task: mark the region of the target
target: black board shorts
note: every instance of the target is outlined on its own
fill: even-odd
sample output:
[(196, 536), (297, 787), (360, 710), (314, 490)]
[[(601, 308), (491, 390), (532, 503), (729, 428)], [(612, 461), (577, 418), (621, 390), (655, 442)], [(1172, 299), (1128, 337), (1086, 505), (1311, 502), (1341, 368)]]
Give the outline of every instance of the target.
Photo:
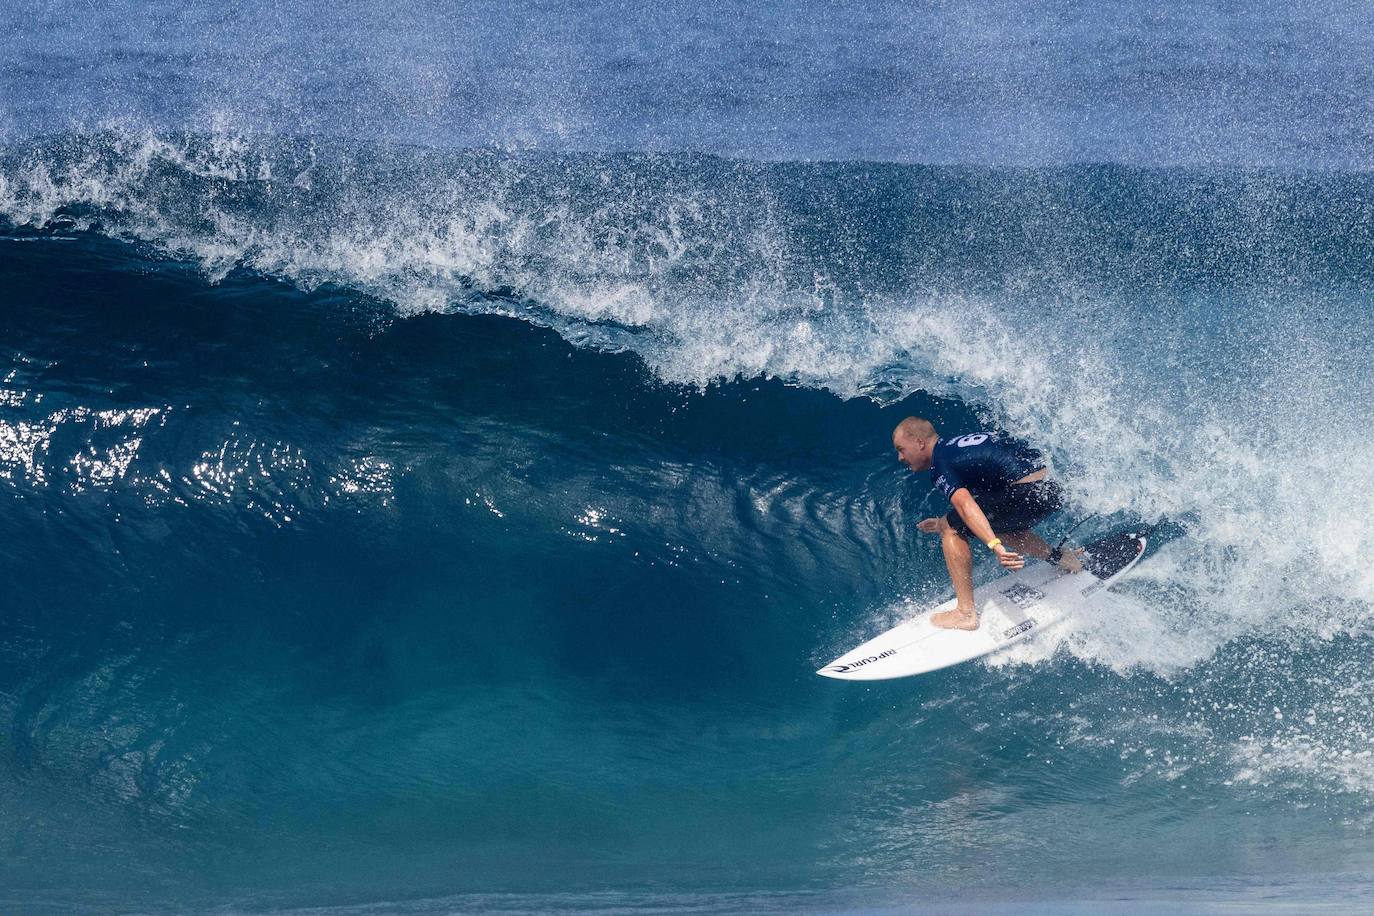
[[(1030, 483), (1013, 485), (1004, 490), (986, 494), (974, 494), (974, 498), (996, 534), (1017, 532), (1029, 529), (1063, 506), (1063, 491), (1061, 486), (1053, 480), (1042, 480)], [(951, 509), (945, 519), (960, 536), (969, 537), (970, 531), (956, 510)]]

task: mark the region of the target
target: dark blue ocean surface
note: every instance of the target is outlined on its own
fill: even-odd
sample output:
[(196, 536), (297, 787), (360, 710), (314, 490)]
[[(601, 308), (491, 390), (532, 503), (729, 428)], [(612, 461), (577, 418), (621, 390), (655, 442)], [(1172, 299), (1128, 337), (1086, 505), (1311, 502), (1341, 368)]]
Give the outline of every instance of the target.
[[(1366, 560), (1374, 541), (1374, 179), (1367, 166), (1371, 28), (1344, 8), (654, 5), (186, 5), (21, 3), (0, 53), (0, 909), (19, 912), (232, 911), (850, 910), (1368, 908), (1374, 876), (1374, 577)], [(1044, 530), (1083, 536), (1135, 520), (1172, 524), (1105, 614), (1074, 620), (1006, 655), (915, 679), (860, 686), (816, 678), (815, 668), (948, 591), (940, 549), (914, 526), (946, 505), (891, 455), (891, 426), (913, 412), (952, 430), (998, 425), (1044, 449), (1071, 498)]]
[(434, 145), (579, 150), (700, 150), (754, 159), (851, 158), (1020, 166), (1068, 161), (1369, 167), (1374, 123), (1374, 43), (1367, 9), (1344, 2), (1259, 3), (893, 2), (754, 3), (743, 0), (566, 3), (546, 0), (387, 3), (374, 0), (249, 0), (244, 3), (14, 0), (0, 54), (0, 127), (24, 133), (77, 122), (89, 129), (112, 121), (166, 129), (214, 123), (245, 131), (377, 138)]

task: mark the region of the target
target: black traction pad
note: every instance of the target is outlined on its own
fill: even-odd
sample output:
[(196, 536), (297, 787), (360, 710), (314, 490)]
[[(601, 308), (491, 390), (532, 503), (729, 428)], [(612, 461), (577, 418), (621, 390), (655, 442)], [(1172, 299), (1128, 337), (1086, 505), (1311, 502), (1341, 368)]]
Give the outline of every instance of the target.
[(1144, 549), (1139, 535), (1133, 532), (1121, 532), (1101, 538), (1086, 545), (1083, 560), (1085, 568), (1098, 579), (1108, 579), (1129, 565)]

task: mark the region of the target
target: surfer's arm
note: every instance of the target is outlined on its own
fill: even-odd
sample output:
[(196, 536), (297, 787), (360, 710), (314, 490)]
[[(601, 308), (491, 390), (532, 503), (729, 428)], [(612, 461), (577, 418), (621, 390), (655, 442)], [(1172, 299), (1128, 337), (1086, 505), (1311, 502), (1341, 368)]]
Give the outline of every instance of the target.
[[(972, 534), (985, 544), (997, 539), (985, 515), (968, 489), (960, 488), (949, 497), (950, 502)], [(1019, 569), (1025, 565), (1024, 559), (1020, 554), (1007, 550), (999, 541), (992, 548), (1003, 566), (1010, 569)]]

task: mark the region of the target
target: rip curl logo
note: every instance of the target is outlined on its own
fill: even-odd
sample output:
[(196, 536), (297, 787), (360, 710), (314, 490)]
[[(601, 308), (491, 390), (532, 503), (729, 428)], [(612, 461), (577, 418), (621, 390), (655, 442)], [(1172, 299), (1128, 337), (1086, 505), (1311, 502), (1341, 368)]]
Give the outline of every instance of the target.
[(1035, 621), (1030, 618), (1016, 625), (1005, 630), (1000, 637), (1002, 641), (1008, 640), (1031, 629), (1035, 626)]
[(881, 653), (843, 665), (831, 665), (826, 669), (839, 673), (844, 673), (859, 668), (877, 661), (897, 654), (898, 649), (890, 649)]

